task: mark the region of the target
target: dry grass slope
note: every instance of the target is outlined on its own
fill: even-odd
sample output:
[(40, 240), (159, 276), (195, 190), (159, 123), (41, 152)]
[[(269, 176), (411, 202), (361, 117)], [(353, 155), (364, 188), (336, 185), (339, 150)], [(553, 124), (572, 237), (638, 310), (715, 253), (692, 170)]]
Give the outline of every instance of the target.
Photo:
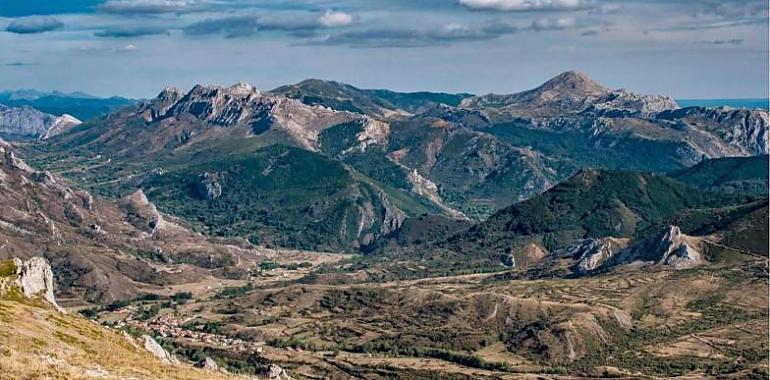
[(87, 379), (98, 378), (121, 379), (228, 379), (235, 378), (180, 365), (164, 364), (121, 333), (107, 329), (95, 323), (75, 315), (60, 314), (42, 302), (25, 298), (14, 287), (7, 287), (7, 291), (0, 298), (0, 379)]

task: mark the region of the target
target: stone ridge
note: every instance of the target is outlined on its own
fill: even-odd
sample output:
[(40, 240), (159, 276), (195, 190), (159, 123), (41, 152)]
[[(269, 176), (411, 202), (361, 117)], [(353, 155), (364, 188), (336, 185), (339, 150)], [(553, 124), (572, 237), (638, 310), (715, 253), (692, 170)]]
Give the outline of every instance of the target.
[(59, 116), (44, 113), (30, 106), (14, 107), (10, 107), (0, 104), (0, 133), (27, 139), (46, 139), (66, 131), (75, 126), (81, 124), (81, 121), (70, 115), (66, 114)]
[(175, 88), (166, 88), (154, 99), (140, 106), (139, 112), (146, 122), (157, 122), (172, 118), (179, 120), (189, 115), (213, 127), (228, 128), (236, 127), (248, 129), (251, 134), (257, 135), (272, 130), (279, 130), (288, 134), (301, 146), (310, 150), (318, 150), (317, 143), (320, 131), (332, 126), (356, 120), (371, 123), (371, 119), (363, 115), (345, 111), (338, 111), (322, 106), (309, 106), (297, 100), (262, 93), (247, 83), (238, 83), (229, 87), (196, 85), (186, 94)]

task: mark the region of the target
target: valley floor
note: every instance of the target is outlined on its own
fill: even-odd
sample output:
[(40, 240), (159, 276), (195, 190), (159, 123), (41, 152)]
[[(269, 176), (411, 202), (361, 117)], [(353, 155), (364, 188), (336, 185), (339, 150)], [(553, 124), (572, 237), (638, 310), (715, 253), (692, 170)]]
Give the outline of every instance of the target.
[[(194, 361), (208, 355), (230, 370), (247, 372), (255, 350), (264, 360), (281, 365), (295, 378), (423, 379), (428, 378), (473, 379), (612, 377), (667, 377), (700, 378), (707, 375), (767, 378), (767, 339), (756, 339), (768, 335), (767, 259), (754, 258), (737, 265), (677, 271), (665, 270), (628, 270), (610, 274), (574, 279), (510, 279), (507, 273), (466, 275), (395, 282), (334, 285), (307, 282), (308, 268), (266, 268), (248, 281), (232, 282), (223, 287), (202, 292), (200, 287), (190, 302), (142, 301), (112, 312), (102, 311), (98, 318), (108, 324), (152, 332), (176, 347), (176, 355)], [(155, 305), (156, 314), (147, 318), (145, 313)]]

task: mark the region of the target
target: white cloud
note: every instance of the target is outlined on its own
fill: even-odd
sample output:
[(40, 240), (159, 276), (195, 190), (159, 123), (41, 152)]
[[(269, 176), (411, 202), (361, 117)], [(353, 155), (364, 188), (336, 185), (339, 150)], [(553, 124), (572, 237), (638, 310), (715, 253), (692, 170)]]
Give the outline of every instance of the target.
[(576, 10), (589, 8), (592, 4), (586, 0), (459, 0), (459, 4), (469, 9), (474, 10), (503, 11), (517, 12), (530, 11), (541, 11)]
[(321, 26), (329, 28), (345, 26), (350, 25), (354, 22), (354, 16), (350, 14), (342, 12), (327, 11), (319, 17), (319, 22)]

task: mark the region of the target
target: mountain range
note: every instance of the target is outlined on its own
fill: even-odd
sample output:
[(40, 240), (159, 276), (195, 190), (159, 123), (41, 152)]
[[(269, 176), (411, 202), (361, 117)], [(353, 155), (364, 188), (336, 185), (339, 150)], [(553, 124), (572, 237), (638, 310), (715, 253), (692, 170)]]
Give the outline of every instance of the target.
[(66, 93), (58, 91), (46, 92), (34, 90), (23, 90), (8, 90), (0, 91), (0, 104), (10, 107), (18, 107), (29, 106), (45, 113), (58, 115), (66, 113), (80, 120), (86, 120), (105, 115), (120, 108), (133, 104), (136, 100), (116, 96), (105, 98), (95, 96), (81, 92)]
[[(263, 93), (244, 83), (230, 87), (198, 86), (186, 93), (170, 87), (153, 99), (86, 123), (66, 134), (31, 147), (30, 160), (42, 167), (64, 174), (102, 195), (123, 196), (141, 187), (161, 209), (190, 221), (194, 229), (221, 236), (242, 236), (259, 243), (307, 249), (348, 250), (366, 246), (400, 226), (404, 219), (425, 213), (478, 221), (511, 204), (539, 194), (584, 168), (669, 172), (684, 169), (708, 158), (766, 154), (768, 113), (762, 110), (691, 108), (680, 109), (670, 97), (638, 95), (622, 90), (610, 90), (577, 71), (560, 74), (536, 89), (510, 95), (402, 94), (376, 90), (362, 90), (336, 82), (308, 81)], [(215, 187), (216, 193), (198, 190)]]
[[(76, 125), (0, 139), (0, 260), (0, 279), (0, 321), (0, 334), (13, 328), (6, 315), (15, 315), (26, 334), (11, 346), (18, 357), (50, 357), (50, 371), (91, 371), (84, 358), (100, 363), (110, 375), (149, 376), (134, 365), (94, 360), (92, 353), (102, 348), (137, 358), (153, 352), (147, 371), (178, 379), (200, 374), (186, 365), (196, 362), (215, 375), (265, 376), (269, 378), (494, 379), (527, 376), (562, 378), (651, 377), (766, 377), (767, 342), (755, 337), (767, 334), (768, 176), (768, 111), (759, 109), (681, 107), (672, 98), (607, 88), (580, 72), (565, 72), (530, 90), (506, 95), (411, 93), (359, 89), (339, 82), (310, 80), (264, 92), (242, 82), (228, 87), (198, 85), (187, 91), (167, 87), (152, 99), (137, 102)], [(16, 279), (17, 265), (50, 262), (44, 295), (51, 305), (43, 306), (3, 285)], [(142, 338), (120, 343), (83, 317)], [(83, 316), (56, 317), (55, 304)], [(16, 374), (24, 371), (0, 354), (0, 362)], [(63, 354), (74, 347), (82, 356)], [(101, 344), (93, 334), (110, 337)], [(145, 348), (128, 347), (142, 341)]]

